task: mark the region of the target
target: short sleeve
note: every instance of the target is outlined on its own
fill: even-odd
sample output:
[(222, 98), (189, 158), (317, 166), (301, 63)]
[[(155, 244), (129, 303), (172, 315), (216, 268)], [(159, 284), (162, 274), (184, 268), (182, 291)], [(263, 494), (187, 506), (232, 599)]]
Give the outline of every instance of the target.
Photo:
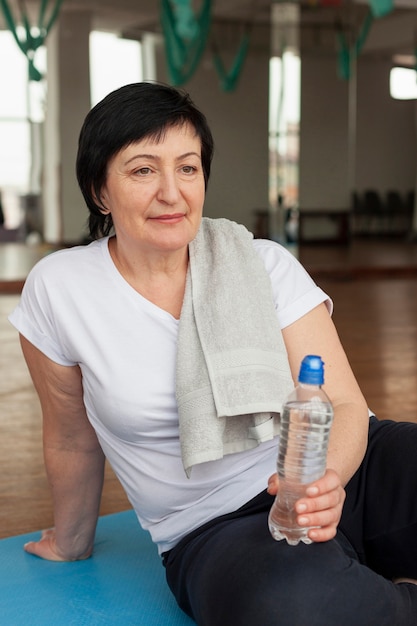
[(51, 256), (39, 262), (32, 270), (28, 276), (23, 289), (20, 301), (8, 318), (11, 324), (32, 344), (54, 362), (66, 366), (71, 366), (76, 364), (65, 354), (65, 350), (60, 341), (54, 314), (54, 306), (59, 308), (59, 290), (62, 289), (53, 272), (50, 272), (53, 254)]
[(333, 310), (333, 303), (329, 297), (315, 282), (293, 254), (281, 245), (273, 241), (268, 240), (254, 239), (254, 245), (255, 249), (263, 261), (271, 280), (274, 301), (281, 328), (288, 326), (320, 304), (324, 302), (331, 314)]

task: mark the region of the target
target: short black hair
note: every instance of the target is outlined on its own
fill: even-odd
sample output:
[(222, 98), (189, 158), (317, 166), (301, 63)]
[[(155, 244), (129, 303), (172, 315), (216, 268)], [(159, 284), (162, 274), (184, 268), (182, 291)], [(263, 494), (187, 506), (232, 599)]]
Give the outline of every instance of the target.
[(111, 214), (102, 214), (103, 206), (99, 205), (101, 192), (106, 181), (108, 164), (112, 157), (122, 149), (133, 143), (149, 138), (161, 139), (168, 128), (190, 123), (201, 141), (202, 166), (206, 188), (208, 183), (214, 147), (213, 138), (205, 116), (194, 104), (187, 92), (160, 83), (142, 82), (124, 86), (110, 93), (87, 114), (80, 132), (76, 165), (77, 180), (90, 213), (88, 223), (90, 236), (93, 240), (111, 233), (113, 225)]

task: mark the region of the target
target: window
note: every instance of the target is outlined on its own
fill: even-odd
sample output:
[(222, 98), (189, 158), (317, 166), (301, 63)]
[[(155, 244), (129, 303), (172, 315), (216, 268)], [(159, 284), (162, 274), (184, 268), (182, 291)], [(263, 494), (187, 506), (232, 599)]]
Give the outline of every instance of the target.
[[(0, 187), (1, 199), (5, 216), (5, 226), (9, 229), (16, 229), (22, 221), (21, 196), (39, 195), (41, 191), (42, 151), (42, 124), (44, 120), (46, 92), (46, 81), (28, 82), (28, 61), (17, 45), (11, 32), (0, 29), (0, 59), (7, 61), (0, 63), (0, 83), (1, 87), (0, 110)], [(142, 66), (141, 45), (138, 41), (124, 40), (114, 34), (102, 32), (92, 32), (90, 42), (91, 97), (93, 105), (114, 89), (124, 84), (142, 80)], [(46, 75), (46, 48), (42, 47), (36, 52), (35, 65), (42, 73)]]
[[(0, 110), (0, 187), (5, 218), (6, 228), (16, 228), (21, 220), (18, 196), (39, 191), (38, 165), (32, 155), (39, 152), (33, 144), (39, 139), (38, 124), (43, 118), (44, 83), (28, 83), (28, 62), (9, 31), (0, 31), (0, 58), (8, 61), (0, 64), (0, 81), (1, 87)], [(46, 48), (41, 48), (37, 51), (35, 62), (38, 69), (43, 72), (46, 66)]]
[[(7, 59), (6, 63), (0, 63), (0, 82), (1, 86), (0, 111), (0, 188), (13, 188), (22, 193), (30, 190), (31, 148), (31, 123), (42, 121), (43, 113), (43, 84), (28, 83), (28, 62), (24, 55), (18, 47), (10, 31), (0, 31), (0, 58)], [(39, 70), (44, 72), (46, 64), (46, 49), (40, 48), (36, 56), (36, 64)]]
[(397, 99), (404, 100), (417, 99), (417, 73), (415, 69), (400, 67), (393, 67), (390, 73), (390, 93), (392, 98)]
[(120, 38), (116, 34), (105, 32), (93, 31), (90, 35), (90, 65), (91, 87), (91, 100), (93, 106), (110, 92), (124, 85), (142, 80), (142, 51), (140, 42)]
[(269, 112), (269, 143), (270, 165), (270, 182), (269, 189), (271, 206), (276, 206), (279, 197), (288, 208), (298, 204), (298, 169), (299, 147), (300, 95), (300, 59), (298, 55), (288, 49), (281, 57), (273, 57), (270, 61), (270, 89)]
[[(31, 155), (37, 153), (37, 147), (32, 145), (38, 134), (33, 127), (42, 122), (44, 117), (45, 83), (28, 82), (28, 62), (9, 31), (0, 31), (0, 58), (8, 61), (0, 64), (0, 81), (1, 87), (0, 110), (0, 189), (13, 189), (18, 193), (39, 192), (36, 181), (32, 180), (31, 170), (34, 166)], [(121, 39), (111, 33), (93, 32), (91, 36), (91, 86), (93, 105), (110, 91), (124, 84), (141, 80), (141, 47), (138, 42)], [(36, 65), (41, 72), (46, 71), (46, 48), (40, 48), (36, 55)]]

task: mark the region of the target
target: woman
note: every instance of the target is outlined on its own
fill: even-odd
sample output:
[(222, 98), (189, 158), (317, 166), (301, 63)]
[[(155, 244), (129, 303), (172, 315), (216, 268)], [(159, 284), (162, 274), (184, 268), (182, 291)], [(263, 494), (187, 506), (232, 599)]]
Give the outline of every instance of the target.
[[(78, 180), (90, 213), (89, 224), (93, 243), (56, 253), (42, 260), (29, 275), (20, 304), (9, 318), (20, 332), (23, 351), (43, 409), (45, 461), (55, 508), (55, 527), (24, 547), (28, 552), (53, 561), (85, 559), (92, 554), (106, 455), (121, 481), (143, 527), (150, 531), (166, 566), (168, 582), (180, 606), (201, 625), (386, 625), (415, 624), (417, 612), (417, 590), (412, 581), (395, 584), (390, 580), (399, 576), (417, 577), (416, 497), (417, 472), (411, 471), (417, 437), (415, 426), (369, 420), (368, 409), (350, 368), (330, 316), (331, 302), (287, 251), (271, 241), (253, 240), (244, 228), (227, 221), (201, 218), (214, 144), (205, 118), (186, 95), (162, 84), (130, 84), (110, 94), (88, 114), (81, 130), (77, 163)], [(297, 504), (298, 524), (308, 526), (313, 545), (292, 547), (271, 540), (266, 519), (278, 487), (275, 469), (278, 413), (305, 354), (320, 354), (326, 364), (326, 388), (335, 410), (325, 476), (311, 484)], [(402, 480), (402, 506), (392, 504)]]

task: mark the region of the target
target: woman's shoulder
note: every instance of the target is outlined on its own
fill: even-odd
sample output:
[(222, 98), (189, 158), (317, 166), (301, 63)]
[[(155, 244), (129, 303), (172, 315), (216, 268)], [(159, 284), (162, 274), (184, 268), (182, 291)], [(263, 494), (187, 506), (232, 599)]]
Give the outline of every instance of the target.
[(278, 266), (297, 269), (303, 271), (302, 267), (295, 255), (288, 249), (281, 244), (273, 240), (261, 239), (253, 239), (253, 245), (256, 252), (263, 261), (268, 272), (273, 271)]
[(47, 281), (54, 280), (62, 280), (67, 279), (73, 276), (78, 279), (82, 279), (86, 272), (97, 264), (102, 256), (103, 248), (107, 242), (101, 239), (86, 245), (79, 245), (60, 249), (47, 254), (39, 261), (34, 266), (28, 276), (28, 280), (43, 280)]

